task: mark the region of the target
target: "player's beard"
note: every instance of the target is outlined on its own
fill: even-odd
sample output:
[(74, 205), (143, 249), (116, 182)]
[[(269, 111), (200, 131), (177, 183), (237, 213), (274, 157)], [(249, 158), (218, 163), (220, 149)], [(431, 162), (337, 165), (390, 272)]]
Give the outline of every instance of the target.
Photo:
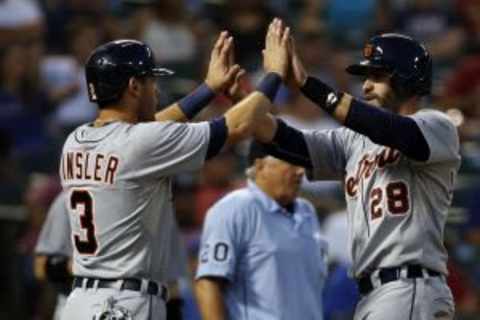
[(385, 109), (389, 110), (393, 112), (397, 112), (399, 108), (399, 102), (396, 98), (395, 93), (394, 95), (393, 91), (389, 91), (384, 94), (385, 95), (381, 95), (374, 93), (370, 93), (366, 95), (365, 94), (364, 100), (369, 104), (376, 107)]

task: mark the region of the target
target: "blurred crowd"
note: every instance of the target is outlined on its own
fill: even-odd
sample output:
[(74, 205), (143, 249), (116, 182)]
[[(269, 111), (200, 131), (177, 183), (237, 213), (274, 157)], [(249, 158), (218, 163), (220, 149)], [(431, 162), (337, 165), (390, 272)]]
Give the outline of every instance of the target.
[[(458, 127), (461, 137), (463, 162), (445, 235), (446, 243), (450, 253), (449, 280), (456, 302), (457, 320), (480, 319), (480, 197), (480, 79), (480, 1), (474, 0), (152, 0), (98, 0), (0, 0), (0, 284), (0, 319), (50, 319), (55, 300), (52, 288), (35, 280), (32, 263), (33, 250), (48, 207), (60, 190), (57, 171), (60, 149), (67, 134), (77, 125), (94, 120), (97, 107), (88, 101), (83, 66), (90, 52), (99, 44), (118, 38), (132, 38), (144, 41), (152, 47), (159, 64), (176, 71), (176, 76), (160, 81), (161, 105), (165, 106), (186, 94), (202, 82), (213, 41), (221, 30), (227, 30), (234, 36), (236, 60), (249, 72), (242, 84), (249, 91), (261, 75), (261, 55), (266, 27), (274, 16), (282, 17), (291, 26), (304, 62), (310, 72), (334, 87), (361, 96), (361, 83), (346, 74), (345, 66), (361, 57), (363, 43), (369, 36), (382, 32), (402, 32), (422, 41), (432, 53), (434, 64), (434, 82), (433, 95), (428, 102), (448, 114)], [(193, 269), (197, 255), (200, 229), (207, 209), (224, 194), (245, 183), (245, 145), (240, 145), (209, 161), (203, 170), (195, 174), (178, 176), (175, 180), (175, 200), (178, 220)], [(338, 183), (305, 183), (304, 195), (314, 201), (331, 249), (330, 273), (325, 290), (325, 306), (326, 320), (350, 319), (357, 296), (355, 285), (347, 276), (349, 262), (342, 186)], [(276, 112), (288, 122), (301, 129), (333, 128), (339, 126), (302, 96), (284, 87), (276, 97)], [(227, 98), (219, 97), (196, 120), (206, 119), (224, 112), (232, 104)], [(194, 303), (187, 290), (184, 298), (186, 319), (196, 319)]]

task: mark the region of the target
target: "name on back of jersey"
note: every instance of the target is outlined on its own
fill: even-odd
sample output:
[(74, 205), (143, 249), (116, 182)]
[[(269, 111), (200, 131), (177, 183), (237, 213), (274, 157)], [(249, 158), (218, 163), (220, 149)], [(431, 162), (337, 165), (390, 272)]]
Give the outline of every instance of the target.
[(83, 151), (71, 151), (63, 154), (61, 160), (60, 169), (62, 178), (64, 181), (73, 180), (83, 180), (108, 184), (114, 184), (120, 162), (118, 157), (114, 155), (106, 155), (102, 153), (95, 153)]

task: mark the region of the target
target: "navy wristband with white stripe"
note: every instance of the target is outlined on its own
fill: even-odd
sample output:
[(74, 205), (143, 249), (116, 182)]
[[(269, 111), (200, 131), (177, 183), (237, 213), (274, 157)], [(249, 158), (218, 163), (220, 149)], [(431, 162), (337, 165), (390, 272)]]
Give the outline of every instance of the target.
[(309, 76), (306, 81), (304, 85), (300, 88), (301, 92), (312, 101), (328, 113), (333, 114), (335, 110), (343, 95), (341, 92), (337, 92), (329, 86), (318, 79), (313, 77)]

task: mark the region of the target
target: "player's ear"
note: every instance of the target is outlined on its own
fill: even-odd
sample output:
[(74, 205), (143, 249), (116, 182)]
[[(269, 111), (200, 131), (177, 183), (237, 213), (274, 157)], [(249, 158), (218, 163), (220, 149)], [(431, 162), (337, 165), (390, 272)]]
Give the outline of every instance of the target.
[(128, 90), (136, 97), (140, 96), (141, 94), (141, 84), (137, 78), (133, 77), (131, 77), (128, 82)]

